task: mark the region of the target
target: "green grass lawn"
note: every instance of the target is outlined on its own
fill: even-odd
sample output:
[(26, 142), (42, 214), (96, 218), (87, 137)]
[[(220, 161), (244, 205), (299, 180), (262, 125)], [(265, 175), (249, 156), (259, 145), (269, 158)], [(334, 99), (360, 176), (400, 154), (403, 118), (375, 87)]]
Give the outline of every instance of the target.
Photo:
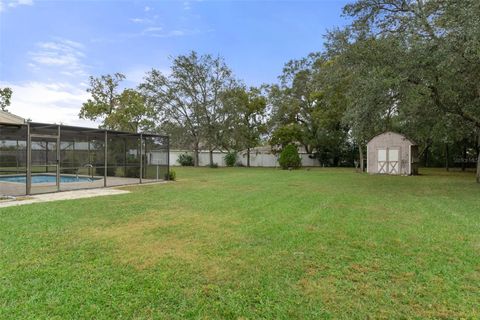
[(40, 318), (123, 319), (178, 318), (226, 319), (383, 318), (480, 318), (480, 186), (475, 184), (472, 173), (447, 173), (433, 170), (416, 177), (372, 176), (354, 173), (352, 169), (319, 169), (292, 171), (269, 169), (204, 169), (176, 168), (178, 181), (173, 183), (130, 187), (132, 194), (48, 203), (0, 209), (0, 319)]

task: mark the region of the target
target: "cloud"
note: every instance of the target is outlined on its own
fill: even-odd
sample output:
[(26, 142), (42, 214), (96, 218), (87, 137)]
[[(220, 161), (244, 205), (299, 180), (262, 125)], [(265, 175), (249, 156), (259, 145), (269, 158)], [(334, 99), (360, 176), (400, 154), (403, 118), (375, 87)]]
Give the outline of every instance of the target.
[(151, 10), (152, 9), (148, 6), (145, 6), (144, 9), (145, 12), (147, 12)]
[(165, 31), (164, 32), (162, 28), (147, 28), (143, 30), (141, 34), (138, 34), (138, 36), (147, 36), (161, 38), (179, 37), (196, 35), (201, 33), (203, 32), (198, 29), (177, 29), (173, 30)]
[(77, 76), (86, 76), (86, 65), (84, 65), (82, 61), (85, 57), (84, 51), (84, 47), (81, 43), (66, 39), (56, 39), (58, 40), (37, 43), (35, 51), (29, 53), (30, 58), (31, 60), (28, 65), (32, 68), (37, 70), (42, 67), (46, 67), (56, 69), (58, 73), (72, 77)]
[(76, 125), (90, 127), (98, 127), (97, 123), (90, 121), (78, 119), (78, 114), (83, 103), (91, 96), (82, 88), (75, 87), (67, 83), (55, 82), (26, 82), (17, 84), (2, 82), (0, 87), (10, 87), (13, 92), (11, 104), (8, 110), (12, 113), (36, 122)]
[(19, 6), (23, 6), (28, 5), (26, 6), (31, 6), (34, 4), (33, 0), (9, 0), (5, 1), (0, 1), (0, 12), (5, 11), (6, 11), (7, 8), (14, 8)]
[(147, 18), (140, 18), (136, 17), (138, 18), (130, 18), (129, 20), (134, 23), (139, 24), (153, 24), (154, 22), (154, 20)]
[[(118, 35), (120, 41), (122, 39), (127, 39), (139, 37), (147, 37), (164, 38), (179, 37), (196, 35), (201, 34), (205, 32), (213, 32), (213, 28), (206, 31), (202, 31), (198, 29), (180, 29), (166, 30), (160, 26), (149, 26), (138, 32), (130, 33), (122, 33)], [(94, 39), (97, 41), (107, 41), (104, 39)], [(111, 37), (108, 41), (112, 41)]]
[(161, 27), (149, 27), (143, 30), (144, 33), (159, 32), (163, 30), (163, 28)]

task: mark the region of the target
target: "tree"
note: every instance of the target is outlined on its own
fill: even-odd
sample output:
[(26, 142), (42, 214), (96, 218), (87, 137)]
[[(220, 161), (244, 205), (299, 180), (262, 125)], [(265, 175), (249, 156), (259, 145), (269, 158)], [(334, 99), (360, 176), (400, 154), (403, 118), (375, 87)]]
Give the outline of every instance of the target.
[(347, 144), (346, 140), (348, 129), (342, 121), (345, 107), (345, 97), (342, 83), (334, 80), (331, 76), (332, 62), (327, 59), (319, 53), (314, 53), (301, 60), (293, 60), (287, 63), (282, 74), (280, 86), (271, 86), (269, 98), (273, 111), (271, 122), (273, 143), (280, 137), (298, 137), (297, 143), (303, 146), (306, 152), (319, 159), (322, 163), (335, 166), (339, 164), (343, 151)]
[(102, 75), (101, 77), (97, 78), (90, 76), (90, 86), (86, 91), (91, 94), (91, 99), (88, 99), (86, 103), (83, 104), (79, 114), (80, 119), (88, 119), (94, 121), (101, 120), (103, 123), (107, 117), (113, 113), (118, 105), (119, 95), (119, 86), (121, 81), (125, 79), (124, 75), (120, 73), (116, 73), (113, 75)]
[(90, 77), (90, 86), (87, 90), (91, 95), (91, 99), (82, 105), (79, 115), (80, 118), (95, 121), (102, 120), (102, 127), (110, 129), (133, 132), (146, 131), (153, 131), (155, 122), (155, 115), (152, 108), (146, 104), (146, 99), (141, 93), (133, 89), (126, 89), (119, 93), (120, 82), (126, 78), (122, 73), (116, 73), (113, 75), (103, 75), (98, 78)]
[(266, 108), (267, 106), (266, 99), (262, 94), (260, 88), (251, 87), (248, 91), (242, 85), (231, 90), (225, 91), (222, 98), (224, 106), (224, 113), (228, 114), (230, 133), (227, 137), (228, 141), (225, 144), (227, 148), (232, 147), (235, 151), (247, 149), (247, 167), (250, 167), (250, 149), (258, 146), (262, 135), (266, 133)]
[(401, 62), (393, 64), (390, 62), (395, 59), (402, 61), (402, 45), (393, 38), (387, 38), (378, 39), (374, 37), (363, 37), (351, 43), (351, 34), (347, 31), (336, 31), (329, 33), (327, 40), (327, 56), (331, 62), (329, 76), (330, 81), (340, 83), (336, 86), (343, 92), (341, 103), (344, 103), (343, 121), (349, 129), (349, 134), (358, 147), (360, 170), (364, 171), (364, 148), (369, 139), (379, 133), (389, 130), (403, 131), (397, 124), (399, 100), (402, 93), (401, 83), (402, 79), (401, 70)]
[(104, 119), (105, 126), (111, 129), (133, 132), (146, 131), (153, 131), (155, 127), (155, 115), (152, 108), (147, 106), (145, 97), (138, 91), (131, 89), (126, 89), (118, 96), (118, 105), (112, 113)]
[(7, 108), (8, 107), (10, 106), (12, 94), (12, 89), (8, 87), (6, 87), (0, 89), (0, 110), (4, 111), (8, 111)]
[[(432, 110), (431, 114), (449, 114), (457, 116), (466, 127), (473, 125), (475, 131), (480, 132), (480, 49), (478, 17), (480, 13), (480, 2), (473, 0), (457, 1), (453, 0), (431, 1), (418, 0), (414, 1), (394, 0), (360, 0), (345, 7), (344, 12), (355, 19), (351, 26), (358, 40), (366, 35), (377, 38), (394, 37), (405, 44), (405, 53), (403, 61), (407, 62), (401, 74), (405, 92), (416, 92), (426, 96), (432, 102), (428, 105)], [(480, 153), (477, 162), (477, 182), (480, 182)], [(404, 97), (404, 101), (414, 101)]]
[(224, 125), (227, 114), (222, 111), (223, 107), (220, 98), (223, 92), (233, 87), (235, 82), (231, 71), (226, 65), (222, 58), (209, 55), (199, 55), (194, 51), (187, 55), (181, 55), (173, 59), (171, 69), (171, 74), (167, 76), (154, 69), (148, 73), (144, 82), (140, 86), (143, 93), (147, 98), (147, 102), (154, 107), (156, 112), (163, 123), (175, 123), (177, 128), (183, 128), (185, 135), (194, 151), (195, 166), (199, 164), (198, 154), (201, 143), (210, 150), (210, 164), (213, 165), (213, 151), (221, 146), (224, 140), (224, 135), (228, 133)]

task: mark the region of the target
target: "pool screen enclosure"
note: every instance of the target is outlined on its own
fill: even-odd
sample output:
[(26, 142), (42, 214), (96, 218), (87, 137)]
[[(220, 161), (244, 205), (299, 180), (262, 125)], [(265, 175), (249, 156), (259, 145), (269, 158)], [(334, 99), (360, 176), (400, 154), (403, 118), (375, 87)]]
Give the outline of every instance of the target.
[(0, 123), (0, 196), (15, 196), (71, 190), (115, 186), (159, 181), (167, 178), (169, 170), (169, 138), (165, 136), (145, 133), (132, 133), (62, 125), (35, 123), (31, 122), (23, 124)]

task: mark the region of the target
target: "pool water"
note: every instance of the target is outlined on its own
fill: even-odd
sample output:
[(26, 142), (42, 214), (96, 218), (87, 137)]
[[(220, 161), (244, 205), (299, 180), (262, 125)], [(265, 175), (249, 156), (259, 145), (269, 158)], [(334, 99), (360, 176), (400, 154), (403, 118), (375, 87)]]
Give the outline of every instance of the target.
[[(32, 175), (32, 184), (41, 183), (56, 183), (56, 175), (48, 175)], [(77, 177), (73, 176), (61, 175), (60, 180), (61, 183), (82, 182), (92, 182), (99, 179), (94, 179), (86, 177)], [(17, 175), (13, 176), (8, 176), (0, 177), (0, 182), (26, 183), (26, 175)]]

